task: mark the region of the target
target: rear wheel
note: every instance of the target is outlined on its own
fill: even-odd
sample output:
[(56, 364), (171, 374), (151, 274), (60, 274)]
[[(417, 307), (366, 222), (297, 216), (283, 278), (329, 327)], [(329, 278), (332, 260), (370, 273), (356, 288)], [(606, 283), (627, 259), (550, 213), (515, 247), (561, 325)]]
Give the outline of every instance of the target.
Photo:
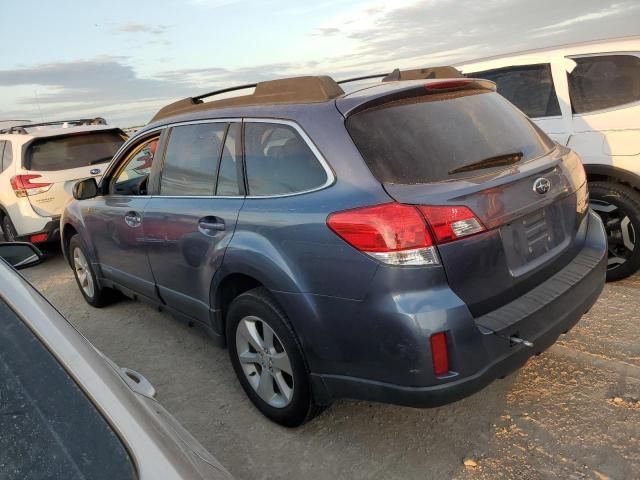
[(231, 361), (237, 376), (243, 388), (253, 403), (265, 416), (282, 425), (289, 427), (299, 426), (317, 415), (323, 409), (314, 403), (311, 388), (309, 376), (300, 345), (284, 313), (265, 288), (260, 287), (241, 294), (232, 302), (227, 315), (227, 339)]
[(95, 273), (78, 235), (74, 235), (69, 242), (69, 260), (78, 286), (87, 303), (95, 307), (102, 307), (112, 303), (115, 299), (115, 292), (110, 289), (101, 287), (97, 282)]
[(5, 214), (2, 219), (2, 229), (5, 241), (12, 242), (18, 240), (18, 235), (16, 230), (9, 216)]
[(607, 235), (608, 245), (608, 258), (607, 281), (615, 281), (625, 278), (634, 273), (640, 268), (640, 247), (638, 243), (640, 232), (640, 194), (631, 187), (613, 182), (589, 182), (590, 206), (602, 218)]

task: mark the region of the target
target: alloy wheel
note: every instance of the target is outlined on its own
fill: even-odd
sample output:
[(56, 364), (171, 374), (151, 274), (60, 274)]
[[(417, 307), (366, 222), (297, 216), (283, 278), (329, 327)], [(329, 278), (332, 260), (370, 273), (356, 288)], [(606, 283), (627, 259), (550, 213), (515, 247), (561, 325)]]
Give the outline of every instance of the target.
[(608, 269), (612, 270), (622, 265), (630, 258), (634, 251), (636, 240), (636, 234), (631, 220), (617, 205), (601, 200), (591, 199), (590, 204), (591, 208), (598, 213), (604, 224), (607, 236), (608, 246)]
[(80, 248), (75, 248), (73, 251), (74, 270), (81, 288), (90, 299), (94, 296), (94, 285), (93, 278), (90, 272), (88, 262), (85, 256)]
[(284, 408), (291, 402), (294, 391), (293, 373), (289, 357), (282, 343), (272, 328), (261, 319), (255, 316), (247, 316), (240, 321), (236, 330), (236, 350), (241, 367), (249, 383), (261, 399), (271, 406), (277, 408)]

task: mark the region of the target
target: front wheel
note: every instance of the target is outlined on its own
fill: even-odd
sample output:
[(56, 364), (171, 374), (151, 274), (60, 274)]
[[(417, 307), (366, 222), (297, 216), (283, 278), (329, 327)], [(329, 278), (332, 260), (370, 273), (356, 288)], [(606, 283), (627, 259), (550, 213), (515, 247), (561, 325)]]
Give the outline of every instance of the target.
[(255, 406), (266, 416), (277, 423), (289, 427), (296, 427), (308, 421), (322, 410), (313, 400), (309, 376), (300, 345), (284, 313), (265, 288), (260, 287), (241, 294), (232, 302), (227, 315), (227, 339), (231, 361), (241, 385)]
[(74, 235), (69, 242), (69, 260), (78, 286), (87, 303), (95, 307), (103, 307), (113, 302), (115, 298), (115, 292), (113, 290), (101, 287), (97, 282), (95, 273), (78, 235)]
[(640, 233), (640, 194), (632, 188), (622, 184), (611, 182), (589, 182), (590, 207), (602, 218), (607, 235), (608, 245), (608, 256), (607, 281), (615, 281), (625, 278), (634, 273), (640, 268), (640, 246), (637, 241)]

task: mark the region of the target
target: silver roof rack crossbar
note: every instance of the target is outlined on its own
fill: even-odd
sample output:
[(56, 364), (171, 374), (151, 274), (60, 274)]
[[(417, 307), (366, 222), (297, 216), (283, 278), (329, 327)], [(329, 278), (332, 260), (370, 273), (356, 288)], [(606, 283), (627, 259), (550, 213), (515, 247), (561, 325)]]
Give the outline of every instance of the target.
[(66, 124), (70, 126), (97, 125), (106, 125), (107, 123), (105, 119), (101, 117), (94, 117), (96, 118), (74, 119), (47, 122), (33, 123), (28, 123), (20, 125), (16, 125), (5, 129), (0, 130), (0, 133), (7, 134), (27, 134), (27, 129), (30, 128), (47, 126), (62, 125)]

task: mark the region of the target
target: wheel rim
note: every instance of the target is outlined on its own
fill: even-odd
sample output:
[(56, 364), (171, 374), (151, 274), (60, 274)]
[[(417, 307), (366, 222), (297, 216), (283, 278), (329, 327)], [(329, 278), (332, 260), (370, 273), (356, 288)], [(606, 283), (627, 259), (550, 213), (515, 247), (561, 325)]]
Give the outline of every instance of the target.
[(603, 221), (607, 235), (608, 247), (608, 270), (613, 270), (623, 265), (633, 255), (636, 241), (636, 234), (630, 218), (616, 205), (603, 200), (599, 200), (591, 199), (590, 204), (591, 208), (599, 214)]
[(88, 297), (93, 297), (94, 293), (94, 285), (87, 260), (80, 248), (75, 248), (73, 252), (74, 271), (81, 288)]
[(269, 405), (276, 408), (283, 408), (291, 402), (294, 391), (294, 384), (291, 363), (283, 344), (270, 326), (261, 319), (255, 316), (247, 316), (240, 321), (236, 330), (236, 348), (238, 359), (246, 378), (259, 397)]

